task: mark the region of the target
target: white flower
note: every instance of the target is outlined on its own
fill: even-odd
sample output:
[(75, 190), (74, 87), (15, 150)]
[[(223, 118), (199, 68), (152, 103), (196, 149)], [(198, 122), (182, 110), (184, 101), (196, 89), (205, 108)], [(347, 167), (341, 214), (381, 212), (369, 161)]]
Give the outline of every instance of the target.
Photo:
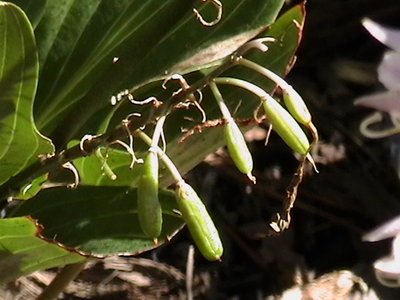
[(364, 241), (374, 242), (382, 240), (389, 238), (393, 238), (392, 249), (391, 254), (387, 256), (381, 258), (374, 263), (375, 275), (379, 282), (384, 285), (390, 287), (400, 287), (400, 216), (396, 217), (397, 218), (392, 219), (380, 226), (374, 230), (364, 235), (363, 238)]
[[(362, 22), (364, 27), (368, 30), (371, 35), (391, 50), (386, 51), (378, 68), (378, 77), (380, 82), (386, 87), (387, 91), (361, 97), (356, 100), (354, 104), (373, 108), (379, 111), (366, 118), (360, 125), (361, 132), (366, 136), (372, 138), (376, 138), (385, 137), (400, 132), (400, 30), (395, 29), (384, 26), (365, 18)], [(382, 121), (383, 118), (381, 112), (385, 112), (389, 114), (395, 127), (378, 131), (368, 128), (371, 124)]]
[[(364, 106), (376, 109), (377, 111), (368, 117), (361, 123), (360, 128), (361, 133), (370, 138), (378, 138), (400, 133), (400, 30), (395, 29), (384, 26), (365, 18), (362, 22), (364, 27), (368, 30), (371, 35), (390, 49), (386, 51), (380, 64), (377, 71), (379, 80), (387, 90), (374, 94), (361, 97), (356, 100), (355, 104)], [(400, 216), (387, 222), (371, 232), (363, 236), (363, 240), (372, 242), (394, 237), (393, 241), (391, 254), (376, 261), (374, 264), (375, 273), (378, 280), (384, 285), (391, 287), (400, 287)], [(393, 124), (392, 128), (381, 130), (374, 130), (369, 128), (370, 125), (383, 120), (382, 112), (389, 113)]]

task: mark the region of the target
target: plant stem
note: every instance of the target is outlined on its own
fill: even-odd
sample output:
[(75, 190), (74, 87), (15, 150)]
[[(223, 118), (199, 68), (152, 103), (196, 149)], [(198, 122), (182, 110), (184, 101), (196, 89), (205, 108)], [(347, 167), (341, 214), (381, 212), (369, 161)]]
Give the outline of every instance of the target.
[(105, 175), (107, 176), (112, 180), (116, 180), (117, 178), (117, 177), (110, 167), (107, 162), (107, 159), (103, 157), (102, 153), (100, 148), (97, 148), (95, 152), (95, 156), (99, 159), (102, 164), (102, 168)]
[(243, 58), (237, 63), (239, 64), (255, 71), (268, 78), (278, 85), (281, 89), (289, 91), (289, 90), (293, 90), (293, 87), (290, 85), (282, 78), (273, 72), (262, 66), (249, 60)]
[(66, 265), (56, 276), (53, 280), (43, 291), (37, 298), (36, 300), (53, 300), (57, 299), (58, 295), (67, 287), (69, 283), (75, 279), (84, 268), (86, 262), (82, 262), (80, 263)]
[[(118, 140), (125, 138), (127, 135), (126, 129), (133, 133), (136, 130), (146, 124), (153, 114), (153, 110), (148, 115), (129, 123), (114, 130), (98, 136), (93, 137), (93, 139), (86, 141), (83, 149), (78, 145), (62, 151), (58, 152), (54, 156), (48, 157), (36, 162), (23, 171), (19, 173), (0, 186), (0, 205), (9, 197), (18, 193), (23, 186), (30, 183), (36, 178), (41, 176), (62, 166), (62, 165), (75, 159), (91, 155), (98, 148), (108, 146)], [(250, 50), (256, 48), (262, 51), (266, 51), (267, 47), (262, 43), (275, 41), (271, 38), (262, 38), (248, 42), (243, 45), (234, 53), (225, 59), (220, 66), (213, 70), (206, 76), (196, 82), (186, 89), (182, 89), (179, 93), (175, 94), (165, 101), (165, 103), (175, 103), (183, 99), (197, 90), (201, 89), (208, 85), (210, 81), (235, 65), (242, 59), (242, 56)]]
[(254, 84), (244, 80), (235, 78), (225, 77), (219, 77), (214, 79), (214, 82), (218, 84), (224, 84), (233, 85), (239, 87), (252, 93), (258, 97), (259, 97), (261, 101), (265, 101), (273, 97), (270, 96), (270, 95), (261, 88)]
[(238, 63), (243, 66), (247, 67), (255, 71), (268, 78), (278, 85), (283, 91), (285, 93), (292, 95), (298, 96), (297, 101), (297, 105), (301, 107), (303, 117), (302, 120), (298, 119), (298, 121), (307, 127), (311, 132), (313, 137), (313, 141), (310, 147), (311, 148), (318, 142), (319, 138), (318, 132), (315, 126), (311, 120), (311, 116), (306, 106), (306, 105), (302, 99), (290, 84), (289, 84), (282, 78), (273, 72), (262, 66), (249, 60), (242, 58)]
[(209, 86), (212, 91), (222, 114), (224, 118), (228, 121), (232, 120), (232, 117), (230, 112), (227, 106), (224, 101), (222, 96), (214, 81), (209, 82)]
[(39, 160), (23, 171), (14, 177), (10, 178), (7, 182), (0, 186), (0, 203), (12, 195), (17, 194), (21, 187), (29, 183), (36, 178), (41, 176), (60, 167), (64, 164), (78, 158), (85, 157), (90, 155), (99, 148), (108, 146), (118, 140), (126, 138), (127, 134), (127, 128), (132, 132), (144, 125), (151, 115), (139, 119), (135, 119), (135, 122), (130, 121), (129, 123), (105, 134), (93, 137), (92, 139), (88, 140), (84, 143), (84, 147), (77, 145), (55, 154), (56, 155)]
[[(176, 167), (174, 163), (172, 161), (166, 154), (163, 150), (156, 145), (154, 148), (162, 162), (167, 167), (175, 181), (178, 182), (182, 182), (184, 181), (179, 171)], [(152, 139), (145, 133), (141, 130), (139, 129), (134, 132), (134, 136), (135, 135), (142, 139), (146, 144), (151, 145), (152, 143)]]
[(189, 94), (201, 89), (208, 85), (212, 80), (227, 70), (239, 63), (242, 58), (242, 56), (252, 49), (257, 49), (264, 52), (269, 48), (263, 44), (269, 42), (274, 42), (275, 40), (274, 38), (266, 37), (249, 41), (243, 45), (235, 52), (227, 58), (224, 61), (221, 65), (212, 71), (206, 76), (194, 83), (190, 85), (190, 87), (181, 91), (173, 96), (172, 98), (179, 99), (185, 98)]
[(187, 300), (193, 300), (193, 283), (194, 263), (194, 249), (193, 245), (190, 245), (188, 251), (187, 261), (186, 266), (186, 286), (187, 296)]
[(150, 148), (154, 148), (154, 149), (158, 147), (159, 140), (163, 130), (163, 126), (165, 122), (167, 114), (162, 114), (164, 115), (160, 116), (156, 124), (153, 135), (152, 140), (150, 146)]

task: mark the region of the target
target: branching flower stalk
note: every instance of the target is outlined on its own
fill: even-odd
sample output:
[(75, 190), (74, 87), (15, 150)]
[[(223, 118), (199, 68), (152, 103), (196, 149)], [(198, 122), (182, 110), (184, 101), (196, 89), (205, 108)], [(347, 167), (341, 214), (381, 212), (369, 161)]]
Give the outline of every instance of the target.
[[(128, 129), (131, 133), (146, 124), (153, 114), (151, 109), (148, 115), (142, 115), (141, 118), (135, 118), (135, 121), (129, 120), (119, 127), (101, 135), (96, 136), (89, 140), (85, 141), (84, 147), (77, 145), (59, 152), (52, 156), (42, 158), (23, 171), (5, 183), (0, 188), (0, 202), (18, 193), (20, 188), (32, 182), (34, 179), (59, 168), (64, 164), (79, 158), (91, 155), (100, 147), (107, 147), (119, 140), (126, 138)], [(236, 64), (237, 64), (241, 57), (250, 50), (255, 48), (265, 52), (268, 48), (264, 43), (276, 41), (275, 39), (267, 37), (253, 40), (248, 42), (240, 47), (235, 53), (225, 59), (221, 65), (206, 76), (194, 83), (190, 85), (190, 87), (172, 95), (165, 103), (176, 103), (185, 99), (191, 94), (205, 87), (216, 77)], [(130, 90), (127, 94), (129, 95), (135, 91)]]
[(268, 43), (275, 42), (275, 39), (270, 37), (257, 38), (259, 39), (252, 40), (239, 47), (236, 52), (232, 53), (229, 57), (225, 58), (221, 65), (212, 71), (206, 76), (196, 82), (192, 84), (187, 88), (182, 90), (177, 93), (173, 94), (171, 98), (166, 101), (167, 103), (176, 102), (180, 100), (185, 99), (191, 94), (206, 87), (212, 80), (220, 75), (229, 69), (237, 64), (247, 52), (253, 49), (257, 49), (264, 52), (268, 50), (268, 47), (263, 43)]
[[(170, 173), (176, 182), (183, 182), (184, 180), (179, 171), (175, 165), (172, 161), (160, 147), (154, 145), (153, 149), (157, 154), (159, 158), (163, 163)], [(141, 139), (147, 144), (150, 146), (152, 145), (152, 138), (151, 138), (144, 132), (140, 129), (136, 129), (133, 134)]]
[[(185, 182), (175, 165), (162, 149), (157, 146), (152, 146), (163, 163), (176, 181), (176, 199), (183, 218), (188, 227), (192, 237), (203, 256), (210, 261), (219, 260), (223, 252), (223, 247), (217, 230), (205, 206), (193, 188)], [(152, 140), (142, 130), (136, 130), (134, 134), (140, 138), (149, 145), (152, 145)]]
[(143, 117), (139, 119), (135, 119), (135, 122), (130, 121), (126, 124), (120, 126), (120, 127), (102, 135), (96, 136), (91, 139), (86, 141), (83, 148), (79, 144), (70, 148), (57, 153), (55, 155), (48, 157), (44, 157), (39, 160), (28, 168), (2, 185), (0, 187), (0, 200), (4, 200), (18, 193), (21, 187), (33, 181), (34, 179), (59, 168), (66, 163), (82, 157), (85, 157), (93, 154), (99, 147), (107, 147), (121, 139), (126, 138), (127, 134), (126, 130), (128, 129), (132, 132), (144, 125), (147, 119)]
[[(206, 114), (205, 112), (200, 105), (200, 103), (202, 99), (202, 94), (200, 90), (195, 91), (198, 92), (199, 96), (199, 100), (197, 100), (194, 94), (195, 93), (189, 93), (186, 98), (184, 102), (180, 102), (174, 107), (187, 107), (191, 105), (194, 105), (200, 112), (202, 116), (202, 122), (204, 123), (206, 120)], [(166, 89), (166, 83), (171, 80), (177, 80), (179, 84), (181, 87), (178, 91), (173, 93), (173, 95), (177, 94), (182, 91), (184, 91), (190, 88), (190, 86), (182, 75), (178, 74), (174, 74), (169, 78), (165, 79), (162, 85), (162, 89)]]
[(294, 118), (273, 98), (261, 88), (254, 84), (240, 79), (234, 78), (221, 77), (214, 79), (214, 82), (218, 84), (227, 84), (237, 86), (250, 92), (259, 97), (261, 101), (266, 114), (273, 128), (289, 147), (303, 156), (303, 159), (300, 161), (299, 166), (290, 185), (287, 190), (287, 196), (282, 208), (281, 213), (276, 215), (270, 224), (271, 228), (276, 232), (280, 232), (288, 228), (290, 223), (290, 212), (293, 206), (297, 196), (297, 191), (303, 177), (303, 170), (306, 159), (313, 163), (313, 160), (309, 152), (310, 150), (310, 144), (304, 132)]
[(215, 83), (220, 84), (227, 84), (237, 86), (250, 92), (260, 98), (268, 118), (271, 123), (273, 128), (291, 149), (306, 157), (311, 161), (312, 161), (311, 155), (309, 153), (310, 144), (306, 136), (301, 128), (294, 119), (277, 101), (261, 88), (254, 84), (241, 79), (224, 77), (219, 77), (214, 80)]
[(305, 125), (311, 132), (313, 136), (313, 142), (311, 146), (315, 145), (319, 141), (318, 132), (316, 128), (312, 122), (312, 118), (310, 113), (302, 97), (298, 94), (296, 90), (282, 78), (273, 72), (266, 68), (258, 64), (244, 58), (242, 58), (238, 63), (241, 65), (251, 69), (270, 79), (275, 83), (282, 89), (284, 102), (287, 108), (290, 112), (293, 117), (301, 124)]

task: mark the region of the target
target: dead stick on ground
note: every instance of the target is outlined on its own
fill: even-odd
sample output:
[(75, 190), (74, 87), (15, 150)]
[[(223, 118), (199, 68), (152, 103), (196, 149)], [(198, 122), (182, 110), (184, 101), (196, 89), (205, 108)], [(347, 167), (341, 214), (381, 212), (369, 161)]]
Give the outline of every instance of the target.
[(37, 300), (53, 300), (57, 299), (59, 295), (68, 285), (72, 281), (78, 276), (80, 272), (84, 269), (86, 262), (79, 263), (67, 265), (62, 269), (60, 273), (58, 273), (51, 283), (43, 290), (42, 294), (38, 296)]
[(190, 245), (188, 250), (188, 254), (186, 268), (186, 281), (187, 299), (189, 300), (193, 300), (193, 283), (194, 263), (194, 249), (193, 245)]

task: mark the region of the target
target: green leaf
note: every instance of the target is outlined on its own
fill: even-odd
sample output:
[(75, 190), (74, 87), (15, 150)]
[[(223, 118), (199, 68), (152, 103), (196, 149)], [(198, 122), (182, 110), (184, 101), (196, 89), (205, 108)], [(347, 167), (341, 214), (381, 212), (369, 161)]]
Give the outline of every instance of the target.
[[(141, 174), (142, 168), (140, 165), (135, 165), (133, 169), (130, 169), (132, 158), (127, 151), (120, 150), (113, 148), (102, 148), (101, 151), (105, 161), (111, 168), (116, 178), (113, 180), (106, 174), (104, 162), (95, 155), (84, 157), (74, 160), (74, 166), (78, 169), (81, 181), (80, 182), (81, 185), (103, 186), (128, 186), (135, 185), (135, 180), (137, 180)], [(68, 144), (71, 145), (75, 144), (75, 141)]]
[(20, 217), (16, 218), (0, 219), (0, 268), (3, 272), (0, 272), (0, 283), (4, 283), (23, 275), (28, 274), (37, 270), (45, 269), (55, 267), (61, 265), (75, 263), (83, 261), (87, 259), (86, 257), (81, 255), (73, 249), (66, 248), (52, 240), (47, 240), (43, 238), (41, 234), (42, 228), (35, 220), (27, 217)]
[(5, 2), (0, 2), (0, 117), (0, 185), (37, 159), (39, 154), (48, 154), (53, 152), (52, 143), (38, 132), (33, 121), (32, 109), (38, 78), (38, 60), (33, 32), (29, 21), (22, 10), (13, 4)]
[(26, 14), (30, 21), (33, 27), (34, 28), (35, 28), (42, 17), (46, 7), (47, 1), (48, 0), (13, 0), (9, 2), (11, 2), (15, 4), (21, 8)]
[[(183, 142), (179, 142), (182, 136), (181, 132), (183, 124), (190, 123), (184, 120), (188, 115), (198, 120), (199, 118), (199, 112), (193, 109), (194, 114), (190, 115), (187, 111), (183, 112), (176, 112), (168, 118), (165, 130), (168, 142), (167, 149), (167, 153), (172, 159), (181, 172), (184, 173), (190, 170), (203, 160), (208, 154), (213, 152), (224, 145), (223, 132), (222, 127), (218, 126), (202, 130), (200, 134), (196, 132)], [(264, 54), (255, 49), (246, 57), (283, 76), (289, 72), (297, 48), (301, 38), (302, 28), (305, 16), (304, 4), (294, 7), (281, 16), (268, 30), (261, 34), (261, 36), (275, 37), (278, 42), (268, 44), (269, 50)], [(240, 107), (234, 117), (240, 119), (248, 120), (253, 118), (253, 114), (260, 102), (255, 96), (236, 88), (225, 86), (220, 86), (225, 101), (230, 108), (232, 113), (240, 102)], [(257, 84), (268, 92), (272, 91), (274, 84), (252, 71), (247, 70), (242, 67), (238, 67), (233, 70), (229, 70), (225, 75), (241, 78)], [(205, 91), (202, 107), (206, 109), (207, 118), (211, 120), (221, 118), (219, 110), (212, 95)], [(250, 122), (250, 125), (243, 128), (244, 132), (253, 127)], [(186, 129), (192, 129), (193, 127), (189, 125)]]
[(29, 199), (36, 195), (42, 188), (42, 186), (48, 179), (48, 175), (47, 173), (43, 175), (36, 178), (29, 183), (25, 185), (20, 189), (20, 193), (14, 196), (14, 198), (20, 200), (24, 200)]
[(103, 187), (81, 186), (76, 189), (67, 191), (64, 187), (44, 190), (32, 199), (23, 202), (21, 206), (13, 214), (17, 216), (29, 215), (38, 220), (44, 227), (43, 235), (50, 239), (54, 239), (59, 242), (70, 247), (76, 247), (88, 255), (101, 256), (117, 254), (134, 255), (154, 248), (160, 245), (176, 234), (183, 225), (183, 220), (175, 213), (176, 207), (174, 192), (161, 190), (159, 196), (163, 212), (163, 229), (156, 246), (151, 239), (147, 238), (140, 228), (137, 213), (136, 190), (129, 190), (125, 187)]
[[(71, 111), (77, 107), (86, 110), (107, 106), (111, 95), (117, 92), (120, 87), (116, 85), (115, 79), (116, 75), (122, 80), (126, 73), (133, 71), (138, 60), (161, 39), (162, 35), (192, 6), (188, 1), (172, 0), (161, 2), (157, 0), (143, 1), (123, 0), (95, 1), (65, 0), (49, 3), (43, 17), (36, 30), (40, 59), (43, 71), (39, 87), (38, 98), (36, 105), (39, 127), (50, 126), (51, 121), (56, 121), (66, 111)], [(99, 84), (100, 90), (95, 92), (94, 84)], [(119, 63), (113, 63), (114, 56), (119, 58)]]
[[(283, 2), (275, 0), (255, 1), (242, 0), (240, 1), (223, 1), (223, 17), (218, 24), (212, 27), (208, 27), (202, 26), (190, 11), (166, 34), (160, 42), (147, 53), (136, 67), (139, 70), (143, 70), (143, 72), (133, 72), (133, 83), (137, 85), (163, 78), (171, 74), (178, 73), (183, 74), (200, 69), (209, 64), (227, 56), (233, 52), (243, 44), (257, 35), (273, 22), (282, 6)], [(159, 68), (148, 68), (149, 65), (159, 66)]]
[[(258, 50), (251, 51), (246, 57), (248, 59), (259, 64), (284, 77), (290, 70), (295, 59), (295, 53), (301, 39), (302, 31), (305, 15), (304, 4), (300, 4), (289, 10), (280, 17), (270, 28), (260, 35), (260, 37), (272, 37), (276, 39), (276, 42), (268, 43), (268, 51), (264, 53)], [(223, 92), (224, 98), (228, 103), (233, 111), (236, 107), (238, 103), (238, 99), (241, 99), (240, 107), (234, 116), (239, 119), (249, 119), (253, 118), (253, 114), (259, 104), (259, 100), (252, 95), (239, 89), (228, 86), (220, 86)], [(275, 87), (275, 83), (253, 71), (242, 67), (238, 67), (226, 72), (227, 76), (244, 79), (258, 85), (268, 92), (272, 92)], [(209, 115), (216, 115), (212, 113), (219, 111), (214, 108)]]
[[(189, 130), (193, 129), (195, 125), (201, 125), (201, 114), (195, 107), (188, 110), (176, 110), (168, 117), (164, 129), (168, 143), (166, 148), (168, 155), (183, 174), (190, 170), (199, 163), (208, 155), (224, 145), (223, 131), (221, 127), (203, 128), (200, 134), (196, 132), (181, 143), (182, 133), (182, 128)], [(267, 30), (259, 36), (275, 37), (277, 42), (268, 44), (269, 50), (265, 53), (255, 50), (251, 51), (246, 57), (262, 65), (283, 76), (289, 71), (298, 45), (301, 38), (302, 26), (305, 17), (303, 5), (298, 5), (286, 12)], [(122, 151), (109, 148), (107, 162), (111, 168), (117, 175), (117, 179), (113, 181), (102, 173), (102, 163), (94, 156), (77, 159), (74, 163), (78, 169), (83, 183), (94, 185), (126, 185), (135, 186), (138, 177), (141, 173), (141, 166), (136, 164), (132, 170), (128, 169), (131, 162), (130, 156)], [(253, 118), (253, 114), (260, 102), (255, 96), (232, 87), (220, 86), (224, 99), (233, 113), (240, 101), (240, 107), (234, 117), (244, 120)], [(233, 69), (223, 75), (242, 78), (255, 83), (267, 91), (272, 91), (274, 85), (268, 80), (253, 71), (240, 67)], [(220, 111), (213, 97), (206, 89), (204, 93), (204, 98), (201, 104), (206, 111), (208, 120), (221, 119)], [(164, 168), (160, 173), (160, 185), (166, 187), (172, 183), (172, 178)], [(117, 123), (126, 115), (131, 103), (121, 106), (116, 114), (115, 121)], [(142, 154), (139, 142), (135, 141), (135, 151), (140, 158)], [(189, 74), (188, 79), (190, 83), (198, 78), (198, 74)], [(255, 125), (250, 125), (242, 129), (246, 131)], [(194, 121), (187, 121), (187, 117), (191, 117)], [(114, 123), (111, 128), (117, 124)]]
[[(56, 142), (61, 148), (74, 137), (80, 138), (84, 134), (98, 134), (99, 126), (112, 128), (130, 113), (147, 109), (130, 103), (112, 107), (109, 100), (111, 96), (127, 88), (135, 88), (135, 97), (157, 96), (161, 100), (167, 99), (173, 91), (171, 85), (167, 91), (161, 91), (161, 78), (175, 72), (183, 73), (191, 83), (203, 76), (197, 70), (218, 65), (218, 61), (258, 34), (277, 37), (278, 42), (269, 45), (270, 50), (266, 53), (251, 52), (247, 57), (282, 75), (288, 71), (301, 36), (301, 28), (304, 18), (304, 6), (297, 6), (280, 17), (269, 29), (264, 29), (274, 21), (284, 0), (247, 1), (223, 1), (223, 19), (214, 27), (203, 27), (192, 14), (193, 1), (172, 0), (166, 1), (111, 0), (101, 1), (60, 0), (37, 3), (40, 9), (30, 10), (30, 5), (24, 6), (38, 22), (35, 32), (37, 38), (41, 73), (39, 89), (35, 99), (35, 115), (39, 120), (39, 127), (57, 138)], [(43, 190), (31, 199), (23, 202), (15, 211), (13, 216), (31, 216), (44, 226), (43, 235), (45, 240), (33, 230), (23, 236), (3, 260), (0, 253), (0, 268), (10, 261), (19, 273), (24, 261), (17, 251), (23, 251), (32, 236), (45, 243), (45, 251), (51, 239), (70, 247), (75, 247), (89, 255), (136, 254), (156, 247), (165, 242), (183, 226), (183, 220), (173, 211), (177, 209), (173, 192), (160, 191), (160, 200), (163, 210), (163, 230), (157, 245), (141, 232), (137, 215), (136, 192), (134, 187), (143, 165), (137, 164), (130, 170), (131, 157), (127, 153), (114, 149), (101, 149), (118, 180), (113, 181), (103, 174), (104, 162), (93, 155), (73, 161), (80, 173), (82, 185), (73, 190), (59, 188)], [(0, 138), (7, 143), (0, 145), (0, 184), (29, 165), (39, 154), (52, 152), (52, 147), (36, 131), (32, 118), (32, 105), (36, 90), (38, 71), (38, 58), (32, 30), (26, 17), (16, 6), (0, 3), (0, 39), (8, 43), (0, 43), (0, 90), (7, 92), (0, 95)], [(200, 124), (201, 115), (197, 109), (173, 111), (164, 127), (167, 143), (167, 153), (183, 174), (203, 160), (205, 156), (223, 145), (222, 128), (217, 126), (203, 130), (201, 135), (195, 132), (182, 143), (178, 143), (182, 136), (182, 128), (191, 129)], [(240, 110), (234, 117), (242, 119), (251, 118), (259, 100), (253, 96), (233, 88), (221, 87), (226, 102), (233, 112), (241, 99)], [(251, 71), (237, 67), (223, 74), (251, 80), (271, 92), (273, 84)], [(202, 105), (210, 121), (221, 118), (213, 97), (205, 89)], [(209, 3), (204, 3), (200, 12), (208, 19), (212, 19), (215, 11)], [(164, 187), (171, 183), (171, 177), (162, 167), (160, 183)], [(135, 150), (140, 158), (145, 148), (135, 141)], [(44, 176), (35, 182), (34, 195), (40, 188)], [(48, 266), (39, 264), (29, 270)], [(146, 130), (152, 130), (149, 118)], [(192, 117), (194, 121), (187, 121), (187, 117)], [(0, 243), (2, 238), (0, 221)]]
[[(149, 82), (175, 72), (185, 73), (227, 55), (273, 22), (283, 4), (283, 0), (269, 0), (259, 1), (245, 0), (224, 2), (224, 15), (220, 23), (213, 27), (203, 27), (192, 13), (193, 2), (177, 0), (161, 1), (156, 0), (142, 1), (125, 0), (93, 1), (64, 1), (54, 4), (48, 3), (45, 13), (36, 29), (42, 72), (35, 109), (38, 119), (39, 128), (45, 128), (46, 133), (57, 135), (60, 145), (65, 145), (72, 137), (78, 138), (89, 132), (96, 132), (101, 121), (111, 111), (110, 97), (127, 88), (135, 90)], [(147, 88), (137, 92), (144, 92)], [(213, 9), (210, 14), (216, 13)]]

